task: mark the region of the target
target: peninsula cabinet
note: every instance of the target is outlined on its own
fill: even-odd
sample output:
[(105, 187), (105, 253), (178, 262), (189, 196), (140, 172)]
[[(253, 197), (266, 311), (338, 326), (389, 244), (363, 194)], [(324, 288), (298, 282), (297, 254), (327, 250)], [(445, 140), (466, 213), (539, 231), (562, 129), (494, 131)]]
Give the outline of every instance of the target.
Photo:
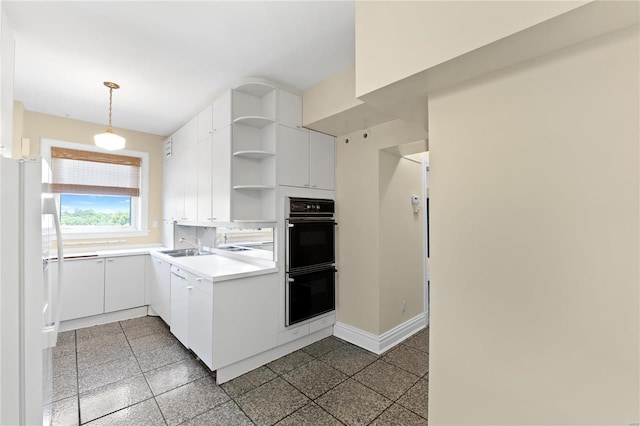
[(335, 190), (335, 140), (333, 136), (303, 129), (294, 129), (280, 125), (278, 143), (278, 183), (281, 185), (330, 190)]
[(192, 350), (210, 369), (214, 370), (213, 355), (213, 282), (202, 277), (187, 272), (172, 265), (170, 278), (171, 290), (171, 324), (170, 329), (172, 334), (186, 347)]
[(148, 255), (147, 259), (146, 284), (147, 298), (146, 302), (153, 311), (164, 320), (166, 324), (170, 325), (171, 300), (170, 269), (171, 265), (167, 262)]

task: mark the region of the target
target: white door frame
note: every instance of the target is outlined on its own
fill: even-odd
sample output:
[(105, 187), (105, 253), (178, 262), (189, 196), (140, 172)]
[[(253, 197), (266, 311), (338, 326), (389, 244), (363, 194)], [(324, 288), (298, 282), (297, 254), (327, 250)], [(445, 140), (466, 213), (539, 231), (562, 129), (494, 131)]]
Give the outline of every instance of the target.
[(422, 158), (422, 182), (423, 214), (423, 282), (424, 288), (423, 292), (424, 296), (424, 313), (425, 311), (427, 325), (429, 325), (429, 284), (430, 278), (429, 263), (427, 255), (428, 251), (427, 249), (428, 245), (429, 226), (427, 205), (429, 185), (429, 160), (425, 158)]

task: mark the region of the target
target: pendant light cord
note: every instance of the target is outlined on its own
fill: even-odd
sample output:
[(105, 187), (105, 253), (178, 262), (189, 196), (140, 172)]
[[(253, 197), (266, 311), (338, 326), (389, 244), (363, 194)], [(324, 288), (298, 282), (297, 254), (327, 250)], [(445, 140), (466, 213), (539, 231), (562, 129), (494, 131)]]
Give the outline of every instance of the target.
[(110, 87), (109, 92), (109, 121), (108, 132), (112, 132), (112, 95), (113, 89), (114, 88)]

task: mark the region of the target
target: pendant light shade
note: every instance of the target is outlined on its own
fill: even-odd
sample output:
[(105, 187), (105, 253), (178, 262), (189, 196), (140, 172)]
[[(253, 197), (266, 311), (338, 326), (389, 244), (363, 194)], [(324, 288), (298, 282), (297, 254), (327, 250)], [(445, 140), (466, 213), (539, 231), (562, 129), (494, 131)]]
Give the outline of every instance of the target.
[(106, 132), (94, 135), (94, 139), (95, 145), (101, 148), (108, 150), (119, 150), (124, 148), (126, 140), (122, 137), (116, 134), (109, 128)]
[(126, 140), (113, 132), (111, 123), (112, 119), (112, 91), (119, 88), (118, 84), (110, 82), (104, 82), (104, 85), (109, 88), (109, 114), (108, 118), (109, 122), (108, 129), (103, 133), (94, 135), (94, 139), (95, 145), (106, 150), (118, 150), (124, 148)]

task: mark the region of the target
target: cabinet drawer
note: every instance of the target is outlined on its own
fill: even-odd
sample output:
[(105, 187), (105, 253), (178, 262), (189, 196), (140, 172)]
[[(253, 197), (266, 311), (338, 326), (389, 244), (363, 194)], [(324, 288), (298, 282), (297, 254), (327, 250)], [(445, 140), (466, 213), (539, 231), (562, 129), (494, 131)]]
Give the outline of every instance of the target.
[(285, 331), (278, 333), (278, 344), (281, 345), (307, 335), (309, 334), (309, 323), (294, 327), (295, 328), (290, 328)]
[(310, 334), (327, 327), (334, 324), (336, 319), (335, 317), (335, 313), (326, 316), (319, 319), (313, 321), (309, 323), (310, 330), (309, 332)]
[(207, 294), (213, 297), (213, 283), (205, 278), (194, 275), (192, 275), (189, 282), (190, 284)]

